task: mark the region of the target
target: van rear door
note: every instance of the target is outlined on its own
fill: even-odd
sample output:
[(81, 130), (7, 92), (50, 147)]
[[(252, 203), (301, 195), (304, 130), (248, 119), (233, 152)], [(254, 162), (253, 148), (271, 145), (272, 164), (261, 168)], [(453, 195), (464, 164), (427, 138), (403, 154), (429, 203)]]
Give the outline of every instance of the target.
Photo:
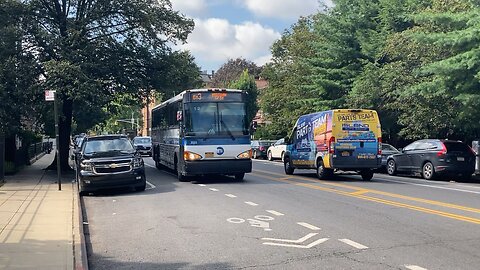
[(376, 168), (380, 166), (381, 162), (381, 128), (377, 112), (373, 110), (348, 110), (334, 110), (333, 120), (332, 135), (334, 138), (332, 162), (332, 167), (335, 168), (352, 170), (372, 168)]

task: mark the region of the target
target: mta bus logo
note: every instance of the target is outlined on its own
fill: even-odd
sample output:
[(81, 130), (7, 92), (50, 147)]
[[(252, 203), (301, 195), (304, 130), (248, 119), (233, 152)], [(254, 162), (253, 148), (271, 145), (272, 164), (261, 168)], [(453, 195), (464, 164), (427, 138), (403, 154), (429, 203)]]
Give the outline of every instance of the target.
[(217, 155), (223, 155), (224, 153), (224, 148), (220, 147), (217, 147)]

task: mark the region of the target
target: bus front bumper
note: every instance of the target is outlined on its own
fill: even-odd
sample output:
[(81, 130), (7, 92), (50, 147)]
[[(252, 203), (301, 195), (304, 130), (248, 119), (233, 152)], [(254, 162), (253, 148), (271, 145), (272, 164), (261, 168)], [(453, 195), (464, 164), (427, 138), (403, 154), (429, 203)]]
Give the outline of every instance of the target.
[(231, 175), (241, 173), (250, 173), (252, 170), (252, 161), (249, 159), (235, 159), (230, 160), (212, 160), (190, 161), (185, 161), (185, 166), (184, 170), (187, 175), (192, 175), (215, 174), (222, 174)]

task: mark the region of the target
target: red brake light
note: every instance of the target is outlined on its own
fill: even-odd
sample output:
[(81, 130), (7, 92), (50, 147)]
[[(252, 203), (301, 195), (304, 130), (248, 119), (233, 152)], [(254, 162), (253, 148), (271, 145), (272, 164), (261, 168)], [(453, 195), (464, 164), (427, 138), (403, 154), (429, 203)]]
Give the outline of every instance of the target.
[(380, 155), (382, 154), (382, 137), (378, 137), (378, 150), (377, 154)]
[(328, 147), (329, 153), (333, 154), (334, 153), (334, 149), (335, 137), (333, 136), (331, 137), (330, 138), (328, 142)]
[(447, 150), (445, 144), (441, 143), (442, 147), (442, 150), (438, 152), (437, 151), (437, 156), (440, 157), (444, 156), (447, 152)]

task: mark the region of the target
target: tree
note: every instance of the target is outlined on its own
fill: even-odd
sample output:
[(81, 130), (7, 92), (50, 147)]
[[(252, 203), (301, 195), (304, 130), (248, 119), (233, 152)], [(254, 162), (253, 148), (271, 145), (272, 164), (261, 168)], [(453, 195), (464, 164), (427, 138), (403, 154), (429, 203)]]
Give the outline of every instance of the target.
[(259, 76), (261, 72), (261, 68), (254, 63), (245, 59), (241, 58), (235, 59), (228, 59), (227, 63), (223, 64), (220, 68), (215, 74), (212, 81), (212, 86), (220, 88), (225, 88), (240, 77), (244, 71), (244, 70), (248, 70), (249, 74), (253, 75), (255, 77)]
[[(163, 70), (173, 67), (175, 56), (168, 47), (169, 43), (183, 42), (194, 27), (193, 21), (172, 10), (169, 0), (148, 0), (144, 1), (114, 0), (83, 1), (60, 0), (47, 1), (37, 0), (29, 0), (21, 2), (28, 12), (21, 18), (28, 26), (28, 34), (22, 41), (34, 49), (45, 76), (44, 89), (56, 90), (60, 101), (61, 118), (59, 122), (61, 163), (63, 168), (68, 168), (68, 148), (74, 110), (78, 104), (85, 102), (89, 106), (99, 108), (108, 103), (117, 93), (138, 93), (140, 89), (159, 90), (147, 76), (142, 76), (142, 72), (151, 69), (152, 63)], [(163, 77), (163, 87), (172, 89), (177, 81), (171, 81), (169, 77)]]
[(9, 0), (0, 2), (0, 98), (1, 102), (0, 111), (0, 133), (7, 136), (18, 133), (24, 124), (28, 124), (34, 126), (37, 124), (38, 116), (37, 112), (41, 110), (43, 106), (47, 106), (43, 100), (43, 93), (38, 86), (38, 79), (41, 73), (41, 70), (37, 62), (33, 51), (21, 45), (26, 35), (25, 26), (22, 22), (21, 17), (26, 11), (18, 1)]
[(255, 82), (255, 78), (249, 74), (248, 70), (244, 70), (240, 77), (237, 81), (232, 82), (229, 87), (234, 89), (245, 90), (248, 94), (246, 102), (246, 107), (247, 123), (251, 123), (256, 114), (258, 110), (257, 101), (258, 92), (257, 91), (257, 87)]

